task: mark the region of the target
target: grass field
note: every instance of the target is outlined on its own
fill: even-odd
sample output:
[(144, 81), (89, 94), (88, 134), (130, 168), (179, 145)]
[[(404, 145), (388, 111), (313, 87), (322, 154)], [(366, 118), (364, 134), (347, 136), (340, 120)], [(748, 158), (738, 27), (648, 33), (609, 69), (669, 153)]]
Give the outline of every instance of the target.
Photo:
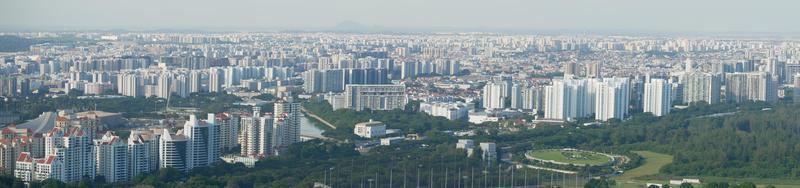
[[(627, 171), (622, 175), (614, 178), (617, 183), (617, 187), (624, 188), (636, 188), (644, 186), (647, 183), (665, 183), (669, 180), (641, 180), (640, 177), (651, 176), (659, 174), (659, 169), (666, 165), (671, 163), (673, 159), (671, 155), (663, 154), (647, 151), (633, 151), (644, 158), (644, 164), (636, 168)], [(728, 182), (732, 183), (749, 182), (755, 183), (760, 187), (765, 187), (768, 185), (774, 185), (779, 188), (800, 188), (800, 181), (796, 180), (771, 179), (751, 178), (735, 178), (713, 177), (701, 177), (700, 179), (704, 182)], [(682, 179), (679, 177), (672, 177), (672, 179)], [(701, 187), (701, 185), (695, 185), (695, 187)]]
[(623, 174), (614, 179), (621, 180), (631, 180), (637, 177), (639, 177), (658, 174), (660, 169), (664, 166), (673, 162), (673, 157), (670, 155), (662, 154), (648, 151), (633, 151), (644, 158), (644, 164), (636, 168), (627, 171)]
[(529, 152), (529, 155), (536, 158), (544, 160), (550, 160), (563, 163), (567, 163), (579, 165), (602, 165), (607, 163), (612, 160), (607, 156), (595, 153), (585, 151), (581, 151), (575, 150), (576, 151), (554, 150), (538, 150)]
[(638, 154), (644, 159), (644, 163), (640, 166), (636, 168), (626, 171), (621, 175), (614, 178), (617, 183), (617, 187), (626, 188), (631, 188), (644, 186), (647, 182), (666, 183), (661, 181), (644, 181), (634, 179), (640, 177), (654, 175), (658, 174), (660, 169), (664, 166), (673, 162), (673, 158), (671, 155), (663, 154), (647, 151), (634, 151), (634, 153)]

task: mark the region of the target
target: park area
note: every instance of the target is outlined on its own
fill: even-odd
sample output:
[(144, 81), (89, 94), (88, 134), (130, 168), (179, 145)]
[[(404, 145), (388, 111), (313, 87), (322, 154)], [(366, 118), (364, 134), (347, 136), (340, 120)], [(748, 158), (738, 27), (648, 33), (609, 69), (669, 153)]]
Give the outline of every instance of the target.
[(608, 155), (600, 153), (594, 152), (571, 149), (548, 149), (544, 150), (529, 151), (526, 155), (529, 159), (556, 164), (564, 165), (587, 166), (600, 166), (609, 164), (612, 162), (613, 158)]

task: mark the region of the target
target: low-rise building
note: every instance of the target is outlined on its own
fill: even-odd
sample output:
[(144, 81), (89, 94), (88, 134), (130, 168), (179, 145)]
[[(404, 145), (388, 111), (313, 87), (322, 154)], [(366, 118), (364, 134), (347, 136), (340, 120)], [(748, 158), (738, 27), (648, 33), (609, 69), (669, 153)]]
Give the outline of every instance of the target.
[(401, 136), (402, 137), (394, 137), (384, 138), (380, 139), (380, 145), (387, 146), (393, 145), (398, 143), (405, 139), (405, 138)]
[(468, 118), (467, 117), (470, 109), (468, 104), (463, 102), (425, 102), (420, 104), (420, 111), (433, 116), (445, 117), (449, 120), (455, 120)]
[(375, 121), (371, 120), (368, 122), (364, 122), (356, 124), (354, 130), (354, 134), (366, 138), (372, 138), (381, 136), (386, 134), (386, 124), (383, 123), (379, 121)]

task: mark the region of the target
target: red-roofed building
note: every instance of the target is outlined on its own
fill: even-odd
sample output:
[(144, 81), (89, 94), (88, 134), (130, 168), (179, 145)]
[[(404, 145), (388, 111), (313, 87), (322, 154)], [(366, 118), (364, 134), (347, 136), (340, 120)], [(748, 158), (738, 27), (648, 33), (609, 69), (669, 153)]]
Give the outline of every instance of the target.
[(227, 113), (217, 113), (213, 119), (209, 118), (208, 122), (217, 125), (219, 129), (220, 137), (219, 145), (221, 150), (225, 151), (230, 150), (239, 146), (237, 141), (239, 132), (239, 118), (235, 117), (231, 114)]
[(56, 156), (46, 156), (43, 158), (34, 158), (27, 152), (21, 152), (18, 157), (16, 161), (14, 173), (15, 177), (19, 178), (26, 182), (35, 181), (41, 181), (47, 179), (62, 179), (63, 171), (60, 161), (57, 160)]
[(75, 127), (65, 129), (56, 127), (44, 135), (45, 147), (45, 156), (56, 156), (57, 159), (63, 167), (63, 173), (59, 176), (59, 180), (66, 182), (73, 182), (80, 181), (84, 176), (95, 177), (95, 154), (91, 138), (84, 133), (83, 129)]
[(126, 143), (122, 141), (119, 137), (115, 135), (110, 131), (103, 135), (101, 139), (95, 140), (96, 162), (97, 175), (101, 175), (104, 176), (107, 182), (117, 182), (126, 181), (129, 179), (128, 170), (128, 147)]

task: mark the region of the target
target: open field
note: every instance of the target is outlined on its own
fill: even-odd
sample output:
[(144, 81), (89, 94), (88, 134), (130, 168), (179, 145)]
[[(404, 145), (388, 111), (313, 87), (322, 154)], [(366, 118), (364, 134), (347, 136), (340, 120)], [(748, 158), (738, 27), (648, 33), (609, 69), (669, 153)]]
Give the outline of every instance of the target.
[(658, 174), (660, 169), (664, 166), (673, 162), (673, 157), (670, 155), (662, 154), (648, 151), (633, 151), (644, 158), (644, 164), (636, 168), (627, 171), (623, 174), (614, 179), (621, 180), (630, 180), (639, 177)]
[[(642, 187), (647, 183), (667, 183), (668, 180), (664, 179), (658, 180), (642, 180), (643, 178), (659, 174), (659, 169), (664, 166), (671, 163), (673, 159), (671, 155), (663, 154), (647, 151), (633, 151), (644, 158), (644, 162), (641, 166), (625, 172), (624, 174), (614, 178), (617, 183), (617, 187), (624, 188), (629, 188)], [(727, 182), (731, 183), (752, 182), (758, 185), (758, 187), (765, 187), (768, 185), (774, 185), (779, 188), (800, 188), (800, 180), (771, 179), (755, 178), (736, 178), (714, 177), (699, 177), (704, 182)], [(672, 179), (682, 179), (682, 177), (672, 177)], [(695, 187), (702, 187), (699, 185), (695, 185)], [(696, 177), (686, 177), (689, 178), (698, 178)]]
[(534, 157), (542, 160), (551, 161), (559, 163), (567, 163), (577, 165), (588, 165), (592, 166), (599, 165), (603, 165), (609, 163), (612, 159), (605, 155), (592, 152), (576, 150), (555, 150), (551, 149), (549, 150), (542, 150), (532, 151), (528, 153), (531, 157)]
[(663, 154), (647, 151), (633, 151), (644, 158), (644, 163), (640, 166), (636, 168), (626, 171), (621, 175), (613, 179), (617, 182), (617, 187), (626, 188), (630, 188), (644, 186), (647, 182), (665, 183), (661, 181), (644, 181), (634, 179), (640, 177), (654, 175), (658, 174), (660, 169), (664, 166), (673, 162), (673, 158), (671, 155)]

